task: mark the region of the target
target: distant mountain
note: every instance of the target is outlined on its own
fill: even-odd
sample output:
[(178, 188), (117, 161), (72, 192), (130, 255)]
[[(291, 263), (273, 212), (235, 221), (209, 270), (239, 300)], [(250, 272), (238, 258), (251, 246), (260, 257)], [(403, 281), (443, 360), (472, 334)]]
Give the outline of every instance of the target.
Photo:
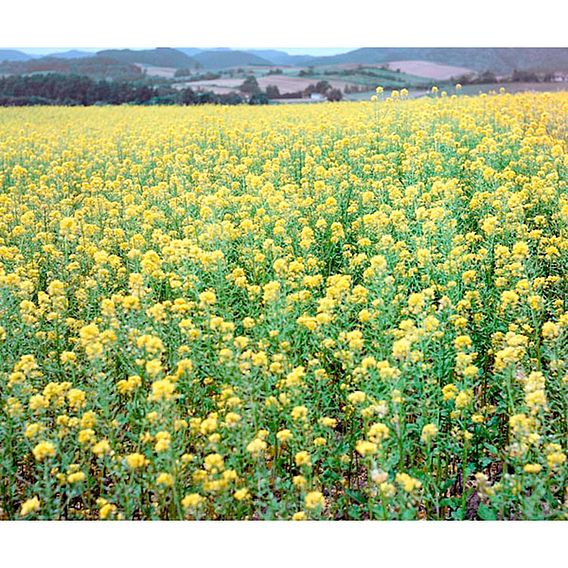
[(77, 50), (69, 50), (64, 52), (55, 52), (47, 55), (44, 57), (52, 57), (62, 59), (72, 59), (87, 58), (92, 57), (95, 55), (93, 52), (89, 52)]
[(285, 65), (298, 66), (310, 64), (315, 58), (314, 56), (306, 55), (290, 55), (284, 51), (267, 49), (253, 49), (246, 52), (253, 54), (270, 61), (276, 65)]
[[(193, 47), (181, 48), (163, 48), (136, 50), (128, 49), (114, 49), (102, 50), (95, 54), (78, 49), (42, 56), (11, 49), (0, 49), (0, 60), (3, 73), (31, 73), (44, 70), (67, 73), (64, 68), (71, 69), (73, 73), (85, 68), (91, 76), (100, 76), (101, 69), (106, 68), (112, 76), (133, 76), (132, 64), (138, 64), (161, 67), (218, 70), (250, 66), (294, 66), (299, 67), (349, 64), (362, 65), (379, 65), (394, 61), (421, 61), (471, 69), (478, 72), (489, 71), (499, 75), (510, 75), (513, 70), (541, 72), (568, 71), (568, 48), (396, 48), (380, 47), (362, 48), (330, 56), (291, 55), (280, 49), (262, 49), (236, 50), (222, 47), (204, 49)], [(95, 58), (105, 58), (105, 62), (94, 63)], [(69, 62), (67, 67), (61, 62)], [(9, 66), (13, 64), (30, 64)]]
[(121, 62), (134, 64), (134, 63), (150, 65), (162, 67), (183, 68), (191, 68), (196, 66), (195, 60), (191, 57), (179, 50), (170, 48), (155, 48), (157, 49), (139, 50), (124, 49), (120, 50), (105, 50), (97, 52), (97, 56), (105, 57), (109, 57)]
[(268, 66), (272, 65), (271, 61), (249, 52), (234, 50), (208, 50), (195, 54), (193, 57), (204, 69), (222, 69), (245, 66), (251, 65)]
[(0, 62), (9, 61), (27, 61), (32, 59), (32, 56), (21, 51), (8, 49), (0, 49)]
[(318, 65), (357, 64), (379, 64), (391, 61), (412, 60), (419, 60), (473, 69), (477, 71), (492, 71), (496, 73), (510, 73), (515, 69), (521, 70), (542, 71), (568, 70), (568, 48), (362, 48), (345, 53), (331, 56), (318, 57), (311, 64)]
[(204, 50), (199, 48), (183, 47), (185, 48), (175, 48), (176, 50), (181, 52), (191, 57), (198, 53), (202, 52)]

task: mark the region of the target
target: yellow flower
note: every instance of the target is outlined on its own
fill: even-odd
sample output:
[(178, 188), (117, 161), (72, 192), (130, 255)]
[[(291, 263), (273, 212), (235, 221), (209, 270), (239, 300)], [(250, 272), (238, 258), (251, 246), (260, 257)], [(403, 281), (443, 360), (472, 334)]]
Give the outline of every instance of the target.
[(329, 417), (324, 417), (319, 420), (319, 423), (323, 426), (331, 428), (336, 428), (337, 424), (337, 420), (333, 418)]
[(93, 446), (92, 451), (97, 457), (101, 457), (110, 453), (111, 449), (110, 447), (110, 443), (106, 439), (102, 439), (104, 440), (101, 440)]
[(195, 509), (201, 505), (204, 501), (204, 497), (196, 493), (192, 493), (185, 496), (182, 500), (182, 506), (186, 509)]
[(214, 291), (212, 290), (207, 290), (199, 294), (199, 298), (200, 302), (203, 306), (214, 305), (216, 302), (216, 295)]
[(461, 409), (466, 408), (470, 403), (472, 399), (472, 393), (468, 391), (462, 391), (456, 396), (455, 401), (456, 408)]
[(265, 303), (268, 303), (276, 301), (281, 287), (279, 281), (273, 281), (263, 286), (263, 290), (264, 294), (263, 295), (263, 299)]
[(248, 489), (246, 488), (242, 488), (234, 492), (234, 498), (239, 501), (242, 501), (250, 498), (250, 493)]
[(311, 458), (310, 454), (306, 451), (301, 451), (295, 454), (295, 462), (297, 466), (305, 466), (309, 467), (312, 465)]
[(263, 440), (259, 438), (256, 438), (248, 444), (246, 448), (247, 452), (251, 453), (255, 457), (259, 457), (267, 448), (267, 443)]
[(422, 485), (420, 481), (412, 477), (405, 473), (398, 473), (395, 478), (396, 482), (400, 484), (405, 492), (410, 493), (417, 490), (421, 488)]
[(559, 328), (555, 323), (551, 322), (545, 322), (542, 327), (542, 338), (550, 340), (556, 338), (559, 334)]
[[(146, 372), (151, 376), (154, 377), (161, 373), (163, 369), (160, 359), (152, 359), (146, 363), (145, 368)], [(156, 396), (155, 390), (154, 389), (154, 385), (164, 383), (164, 381), (156, 381), (153, 385), (153, 395)]]
[(204, 462), (205, 468), (207, 471), (216, 472), (222, 471), (224, 468), (224, 459), (219, 453), (213, 453), (206, 456)]
[(461, 351), (462, 350), (470, 349), (472, 346), (472, 341), (470, 337), (466, 335), (459, 335), (454, 341), (454, 345), (456, 349), (457, 350)]
[(434, 438), (435, 438), (438, 432), (438, 429), (436, 425), (432, 423), (429, 423), (424, 426), (422, 430), (421, 436), (421, 440), (426, 443), (430, 442)]
[(174, 485), (174, 480), (172, 475), (168, 473), (162, 472), (157, 476), (156, 480), (156, 484), (162, 486), (166, 487), (170, 487)]
[(154, 448), (157, 453), (160, 453), (168, 450), (171, 444), (171, 436), (169, 432), (165, 431), (161, 431), (156, 433), (155, 437), (156, 441)]
[(307, 481), (305, 477), (301, 475), (298, 475), (294, 476), (292, 481), (294, 486), (299, 489), (303, 489), (306, 485)]
[(51, 442), (44, 441), (40, 442), (34, 447), (33, 452), (36, 461), (41, 461), (48, 457), (52, 457), (56, 455), (55, 446)]
[(276, 436), (279, 442), (283, 443), (284, 444), (289, 440), (293, 439), (293, 435), (291, 431), (287, 429), (286, 429), (279, 431)]
[(225, 417), (225, 423), (229, 426), (233, 426), (237, 424), (241, 419), (241, 415), (238, 414), (233, 412), (229, 412)]
[(38, 423), (27, 424), (26, 429), (24, 434), (26, 438), (32, 438), (36, 436), (41, 430), (42, 428), (40, 424)]
[(100, 509), (99, 513), (99, 517), (101, 520), (105, 520), (109, 518), (115, 513), (117, 509), (116, 505), (115, 505), (111, 503), (104, 503)]
[(305, 497), (305, 505), (307, 509), (311, 510), (325, 507), (326, 503), (325, 499), (322, 493), (318, 491), (313, 491), (308, 493)]
[(347, 397), (348, 401), (355, 405), (355, 404), (359, 404), (365, 401), (366, 397), (365, 393), (361, 391), (356, 391), (352, 393), (350, 393)]
[(363, 457), (372, 455), (377, 452), (377, 444), (375, 443), (363, 440), (361, 440), (356, 443), (356, 451)]
[(456, 385), (450, 383), (450, 384), (444, 386), (442, 390), (443, 396), (444, 401), (452, 400), (455, 399), (459, 391), (459, 390), (456, 386)]
[(390, 434), (389, 428), (383, 423), (373, 423), (367, 432), (367, 436), (370, 440), (376, 444), (380, 444), (384, 440), (388, 438)]
[(173, 398), (176, 385), (168, 379), (161, 379), (163, 380), (158, 380), (152, 383), (152, 389), (151, 400), (156, 401), (165, 400), (169, 400)]
[(566, 462), (566, 454), (560, 451), (556, 451), (548, 454), (546, 459), (547, 459), (548, 466), (552, 469), (556, 469), (562, 465)]
[(67, 480), (70, 484), (79, 483), (85, 480), (86, 479), (86, 475), (81, 471), (76, 471), (78, 472), (71, 473), (67, 476)]
[[(169, 518), (332, 518), (342, 507), (341, 491), (360, 478), (373, 507), (346, 507), (344, 516), (444, 517), (445, 508), (436, 507), (431, 476), (456, 503), (473, 491), (510, 516), (563, 518), (568, 508), (563, 485), (568, 465), (561, 391), (568, 385), (566, 348), (568, 311), (565, 299), (568, 215), (566, 122), (567, 92), (459, 96), (460, 86), (447, 84), (411, 101), (405, 85), (373, 88), (365, 100), (334, 105), (142, 107), (0, 109), (0, 346), (2, 353), (0, 412), (5, 419), (1, 455), (9, 449), (17, 477), (14, 495), (4, 495), (0, 516), (105, 519), (144, 516)], [(133, 502), (121, 482), (126, 475), (149, 500), (148, 508)], [(24, 501), (36, 494), (42, 509), (19, 516)], [(473, 468), (477, 438), (483, 447), (483, 473)], [(512, 473), (489, 478), (505, 457)], [(455, 484), (457, 462), (468, 470), (470, 478)], [(47, 498), (46, 479), (61, 498)], [(257, 477), (271, 478), (256, 494)], [(426, 467), (432, 451), (436, 472)]]
[(407, 357), (410, 353), (411, 345), (410, 341), (406, 338), (402, 338), (394, 342), (392, 348), (392, 354), (395, 359), (403, 359)]
[(22, 504), (20, 512), (20, 516), (26, 516), (31, 513), (36, 512), (40, 510), (40, 503), (39, 498), (35, 496), (32, 498), (27, 500)]
[(44, 409), (49, 407), (49, 400), (42, 395), (35, 395), (30, 397), (29, 404), (29, 408), (34, 411), (38, 410), (43, 408)]
[(537, 474), (542, 470), (542, 466), (539, 464), (526, 464), (523, 468), (524, 473)]
[(307, 418), (308, 411), (306, 407), (304, 406), (297, 406), (295, 407), (294, 407), (291, 414), (292, 418), (296, 421), (303, 420), (305, 421)]
[(82, 429), (79, 433), (77, 438), (79, 443), (83, 445), (86, 445), (94, 442), (95, 438), (95, 434), (94, 430), (89, 428), (90, 429)]
[(126, 458), (126, 462), (129, 468), (133, 470), (142, 468), (147, 464), (147, 460), (143, 454), (137, 453), (131, 453)]

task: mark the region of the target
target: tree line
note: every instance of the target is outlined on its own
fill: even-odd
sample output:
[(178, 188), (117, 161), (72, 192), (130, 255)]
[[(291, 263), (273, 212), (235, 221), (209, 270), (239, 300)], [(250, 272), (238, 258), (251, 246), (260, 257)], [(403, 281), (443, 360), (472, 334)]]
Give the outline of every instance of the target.
[(262, 104), (268, 102), (265, 96), (255, 92), (249, 96), (243, 96), (237, 93), (219, 94), (208, 91), (195, 91), (191, 88), (175, 89), (169, 85), (148, 85), (134, 82), (101, 80), (92, 79), (86, 76), (50, 73), (33, 75), (16, 75), (0, 78), (0, 106), (62, 105), (75, 106), (135, 104), (140, 105), (179, 105), (222, 104), (233, 105), (246, 103), (251, 104)]

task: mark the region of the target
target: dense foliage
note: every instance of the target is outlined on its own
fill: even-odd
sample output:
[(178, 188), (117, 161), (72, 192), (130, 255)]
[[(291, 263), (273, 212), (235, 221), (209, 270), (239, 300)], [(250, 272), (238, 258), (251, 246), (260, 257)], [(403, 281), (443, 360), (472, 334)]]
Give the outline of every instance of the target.
[[(190, 88), (176, 89), (169, 85), (155, 85), (142, 83), (119, 81), (95, 80), (85, 76), (52, 74), (25, 75), (27, 76), (16, 75), (0, 78), (0, 106), (66, 105), (90, 106), (96, 104), (108, 104), (112, 105), (127, 104), (144, 105), (148, 104), (161, 105), (175, 104), (182, 105), (207, 104), (240, 104), (247, 101), (236, 93), (218, 94), (207, 91), (195, 91)], [(261, 104), (268, 101), (253, 99), (250, 104)]]
[(121, 62), (112, 58), (97, 56), (96, 57), (74, 58), (69, 59), (65, 58), (49, 57), (24, 61), (0, 61), (0, 74), (13, 75), (44, 74), (49, 73), (71, 75), (84, 75), (93, 79), (118, 80), (140, 80), (143, 75), (140, 67), (130, 63)]

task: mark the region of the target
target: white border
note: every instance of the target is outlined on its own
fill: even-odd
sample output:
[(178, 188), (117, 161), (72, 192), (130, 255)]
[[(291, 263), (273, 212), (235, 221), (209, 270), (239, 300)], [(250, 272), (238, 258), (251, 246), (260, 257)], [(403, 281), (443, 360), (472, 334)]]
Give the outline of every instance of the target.
[(557, 565), (564, 556), (563, 547), (566, 525), (561, 522), (249, 522), (201, 522), (10, 522), (0, 523), (0, 541), (2, 545), (2, 565), (9, 566), (82, 567), (118, 566), (155, 567), (166, 566), (245, 567), (266, 566), (316, 567), (382, 566), (436, 568), (448, 566), (511, 566), (516, 568)]
[(6, 0), (0, 9), (1, 24), (0, 47), (153, 47), (160, 46), (183, 47), (248, 47), (253, 46), (326, 47), (357, 46), (410, 47), (414, 46), (567, 47), (566, 9), (562, 0), (541, 0), (537, 2), (501, 0), (460, 1), (456, 0), (218, 0), (94, 0), (87, 2), (72, 0)]

